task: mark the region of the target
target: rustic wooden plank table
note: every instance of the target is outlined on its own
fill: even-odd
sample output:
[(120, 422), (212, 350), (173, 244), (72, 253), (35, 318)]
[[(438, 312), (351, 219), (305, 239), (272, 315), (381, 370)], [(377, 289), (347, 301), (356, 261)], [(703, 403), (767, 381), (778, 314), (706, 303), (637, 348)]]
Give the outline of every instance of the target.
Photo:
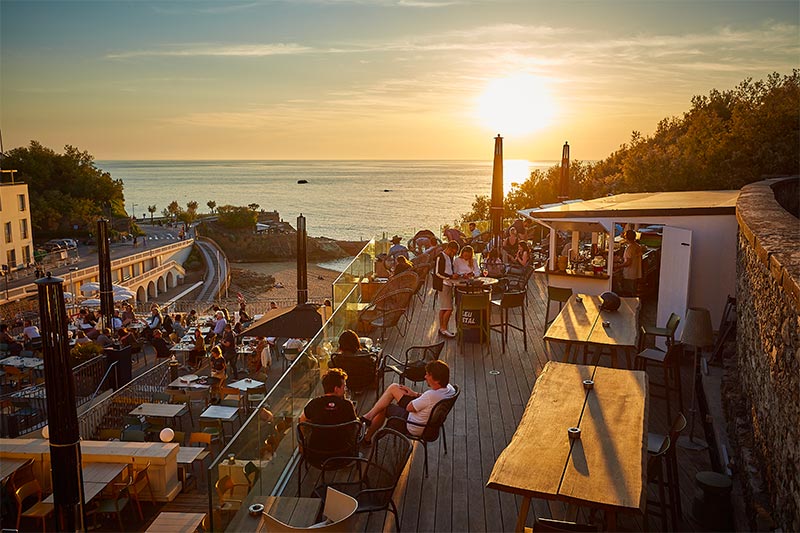
[(193, 533), (201, 524), (206, 515), (205, 513), (161, 512), (146, 531), (149, 533)]
[(583, 346), (586, 351), (590, 345), (610, 348), (613, 367), (618, 367), (618, 354), (621, 349), (625, 353), (628, 369), (632, 364), (631, 357), (638, 344), (638, 319), (640, 304), (639, 298), (621, 298), (621, 305), (617, 311), (601, 310), (602, 301), (599, 296), (580, 294), (574, 294), (553, 321), (543, 337), (546, 342), (560, 342), (566, 344), (564, 360), (569, 361), (573, 346)]
[[(322, 500), (317, 498), (277, 497), (267, 496), (253, 498), (252, 503), (263, 503), (265, 512), (284, 523), (299, 528), (303, 528), (313, 525), (318, 514), (322, 507)], [(247, 508), (243, 507), (236, 515), (226, 530), (245, 533), (246, 532), (259, 532), (266, 531), (264, 521), (261, 514), (255, 517), (250, 516)]]
[[(648, 402), (646, 373), (642, 372), (551, 362), (546, 364), (535, 385), (519, 425), (511, 441), (495, 462), (487, 487), (522, 495), (524, 499), (519, 512), (516, 531), (524, 530), (531, 498), (558, 500), (577, 505), (605, 509), (609, 528), (614, 529), (616, 512), (643, 512), (646, 493), (646, 453)], [(567, 432), (568, 427), (578, 427), (581, 431), (580, 439), (570, 439)], [(584, 389), (582, 381), (593, 378), (595, 384), (591, 390)]]
[(4, 480), (9, 477), (27, 461), (27, 459), (22, 459), (2, 458), (0, 461), (0, 480)]

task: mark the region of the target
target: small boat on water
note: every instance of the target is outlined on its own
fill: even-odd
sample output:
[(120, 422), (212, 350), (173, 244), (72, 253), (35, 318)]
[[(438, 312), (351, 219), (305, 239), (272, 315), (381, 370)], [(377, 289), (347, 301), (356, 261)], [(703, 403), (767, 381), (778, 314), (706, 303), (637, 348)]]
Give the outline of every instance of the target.
[(299, 179), (301, 180), (297, 180), (297, 184), (307, 184), (308, 182), (308, 181), (304, 179)]

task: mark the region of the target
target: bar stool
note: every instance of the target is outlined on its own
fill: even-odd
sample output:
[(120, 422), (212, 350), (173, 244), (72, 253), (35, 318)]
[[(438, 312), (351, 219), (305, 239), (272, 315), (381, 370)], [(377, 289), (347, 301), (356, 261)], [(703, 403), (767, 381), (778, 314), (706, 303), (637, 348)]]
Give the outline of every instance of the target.
[(550, 324), (549, 315), (550, 303), (554, 301), (559, 303), (559, 312), (572, 295), (573, 293), (571, 288), (565, 288), (550, 286), (547, 287), (548, 293), (548, 297), (546, 305), (545, 328)]
[[(682, 388), (681, 383), (680, 362), (683, 355), (683, 345), (679, 342), (673, 342), (668, 348), (666, 352), (653, 348), (648, 348), (640, 352), (636, 357), (634, 363), (634, 369), (639, 370), (646, 371), (648, 364), (657, 364), (662, 366), (663, 370), (663, 385), (653, 381), (649, 382), (651, 387), (664, 387), (664, 396), (656, 395), (651, 391), (651, 398), (662, 398), (666, 401), (667, 407), (667, 415), (668, 419), (672, 419), (670, 395), (673, 388), (677, 393), (679, 406), (679, 410), (683, 413)], [(670, 385), (670, 369), (675, 383), (674, 387)]]
[[(678, 466), (677, 461), (677, 447), (673, 445), (669, 447), (666, 455), (667, 471), (667, 488), (670, 492), (671, 508), (671, 513), (674, 530), (682, 518), (681, 502), (680, 498)], [(670, 440), (672, 443), (676, 443), (678, 438), (687, 425), (687, 421), (683, 413), (679, 413), (673, 422), (668, 436), (648, 432), (647, 447), (648, 454), (658, 454), (666, 439)]]
[[(646, 507), (644, 515), (644, 530), (649, 532), (648, 520), (648, 516), (652, 514), (660, 518), (661, 524), (660, 530), (669, 531), (667, 506), (672, 504), (671, 494), (668, 501), (667, 491), (665, 491), (664, 470), (664, 460), (669, 450), (671, 443), (669, 437), (666, 437), (658, 451), (648, 457), (647, 466), (647, 484), (656, 483), (658, 487), (658, 500), (654, 500), (649, 498), (646, 501)], [(659, 507), (658, 511), (655, 506)]]
[[(523, 336), (524, 349), (527, 351), (527, 334), (525, 312), (525, 302), (526, 290), (505, 292), (499, 300), (493, 299), (490, 303), (500, 309), (501, 322), (497, 324), (491, 324), (491, 328), (497, 330), (501, 333), (502, 345), (502, 352), (505, 353), (509, 329), (514, 329), (522, 332)], [(509, 322), (509, 311), (516, 308), (520, 310), (522, 327), (518, 326)]]

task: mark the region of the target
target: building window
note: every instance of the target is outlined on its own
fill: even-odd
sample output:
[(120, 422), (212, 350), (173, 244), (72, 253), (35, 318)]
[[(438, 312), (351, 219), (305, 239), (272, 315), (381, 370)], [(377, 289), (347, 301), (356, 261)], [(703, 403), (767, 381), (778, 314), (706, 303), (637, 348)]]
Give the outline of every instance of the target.
[(21, 238), (23, 239), (27, 239), (28, 237), (28, 223), (27, 219), (21, 219), (20, 222)]
[(18, 194), (19, 204), (19, 211), (26, 211), (26, 201), (25, 196), (24, 194), (20, 194), (19, 196)]
[(12, 226), (11, 222), (6, 222), (4, 227), (5, 233), (5, 242), (7, 243), (11, 243), (12, 241)]
[(7, 251), (7, 261), (8, 267), (9, 269), (13, 269), (17, 267), (16, 258), (16, 249), (12, 249)]
[(23, 252), (23, 262), (27, 265), (31, 264), (32, 262), (31, 251), (30, 246), (24, 246), (22, 250)]

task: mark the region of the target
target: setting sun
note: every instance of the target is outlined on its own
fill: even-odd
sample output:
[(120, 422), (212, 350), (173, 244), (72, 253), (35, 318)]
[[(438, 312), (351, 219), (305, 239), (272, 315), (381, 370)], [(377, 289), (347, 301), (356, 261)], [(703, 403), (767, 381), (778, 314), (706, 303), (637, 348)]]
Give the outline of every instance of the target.
[(517, 76), (493, 80), (488, 83), (485, 90), (479, 97), (477, 105), (477, 113), (482, 124), (497, 132), (504, 134), (520, 135), (532, 132), (548, 125), (551, 121), (555, 113), (555, 105), (547, 86), (543, 80), (537, 77), (528, 75)]

